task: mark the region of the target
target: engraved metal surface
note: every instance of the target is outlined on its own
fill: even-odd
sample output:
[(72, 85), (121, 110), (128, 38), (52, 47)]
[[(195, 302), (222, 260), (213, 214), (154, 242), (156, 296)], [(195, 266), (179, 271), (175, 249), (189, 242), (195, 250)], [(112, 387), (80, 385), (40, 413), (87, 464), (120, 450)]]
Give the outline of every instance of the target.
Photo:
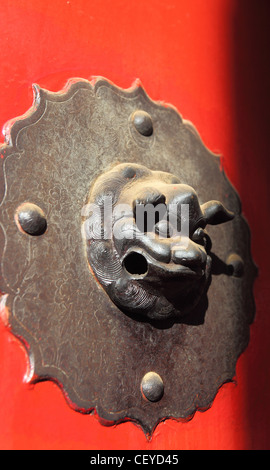
[[(29, 354), (30, 368), (29, 381), (54, 380), (63, 390), (69, 405), (80, 412), (89, 413), (95, 409), (102, 422), (115, 423), (131, 420), (140, 425), (149, 437), (158, 423), (167, 418), (190, 419), (196, 411), (209, 408), (220, 386), (234, 378), (237, 359), (248, 345), (250, 325), (254, 317), (253, 285), (256, 269), (251, 257), (249, 228), (241, 213), (239, 197), (221, 169), (219, 157), (207, 150), (194, 127), (183, 119), (173, 107), (152, 101), (138, 83), (128, 90), (122, 90), (103, 78), (90, 82), (80, 79), (71, 81), (60, 93), (52, 93), (35, 86), (34, 106), (26, 115), (7, 124), (5, 128), (6, 144), (1, 147), (1, 274), (2, 310), (12, 332), (22, 340)], [(126, 315), (112, 301), (90, 270), (81, 231), (83, 207), (87, 204), (91, 185), (115, 164), (126, 163), (144, 165), (151, 170), (172, 173), (182, 182), (195, 188), (201, 205), (215, 199), (236, 215), (229, 223), (207, 228), (212, 241), (211, 260), (211, 281), (202, 305), (187, 320), (168, 319), (164, 322)], [(157, 374), (163, 386), (156, 401), (146, 400), (142, 393), (142, 382), (149, 372)], [(38, 233), (29, 234), (29, 217), (31, 227)], [(45, 224), (39, 234), (40, 220)], [(28, 212), (22, 210), (27, 202)]]

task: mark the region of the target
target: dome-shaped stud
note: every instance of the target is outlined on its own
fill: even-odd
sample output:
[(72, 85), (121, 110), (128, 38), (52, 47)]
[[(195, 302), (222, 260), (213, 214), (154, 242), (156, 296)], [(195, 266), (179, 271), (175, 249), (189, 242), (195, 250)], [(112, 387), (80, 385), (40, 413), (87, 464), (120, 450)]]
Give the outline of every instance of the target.
[(26, 233), (32, 236), (39, 236), (45, 233), (47, 226), (47, 221), (44, 213), (40, 207), (32, 203), (24, 203), (18, 207), (16, 211), (15, 218), (18, 226)]
[(146, 112), (142, 110), (137, 110), (132, 114), (131, 119), (134, 126), (139, 133), (144, 136), (151, 136), (153, 132), (153, 124), (151, 116)]
[(146, 373), (142, 380), (141, 385), (141, 391), (143, 398), (147, 400), (152, 402), (156, 402), (160, 400), (162, 397), (164, 393), (164, 386), (163, 381), (160, 376), (156, 373), (151, 371), (151, 372)]
[(244, 264), (243, 260), (239, 255), (235, 253), (231, 253), (228, 257), (226, 261), (227, 266), (230, 274), (235, 277), (242, 277), (244, 272)]

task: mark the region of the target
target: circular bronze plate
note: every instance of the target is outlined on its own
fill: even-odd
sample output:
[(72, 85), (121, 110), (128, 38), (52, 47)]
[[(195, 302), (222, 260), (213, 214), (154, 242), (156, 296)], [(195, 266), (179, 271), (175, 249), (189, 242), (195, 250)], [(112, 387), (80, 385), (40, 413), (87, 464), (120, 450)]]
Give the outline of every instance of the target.
[[(81, 412), (89, 413), (95, 409), (103, 422), (115, 424), (129, 419), (141, 425), (149, 437), (158, 422), (167, 418), (190, 419), (196, 410), (205, 410), (210, 406), (220, 386), (234, 378), (237, 359), (248, 345), (250, 325), (254, 318), (253, 285), (257, 270), (251, 258), (249, 228), (241, 213), (239, 197), (222, 170), (219, 157), (207, 150), (193, 126), (184, 120), (173, 107), (153, 102), (141, 87), (136, 85), (128, 90), (122, 90), (103, 78), (92, 82), (73, 79), (62, 92), (54, 93), (35, 87), (36, 98), (32, 109), (5, 129), (6, 143), (1, 149), (3, 169), (2, 177), (1, 232), (1, 289), (12, 332), (22, 340), (27, 349), (31, 363), (29, 381), (53, 380), (62, 388), (70, 406)], [(81, 233), (82, 210), (87, 201), (90, 186), (100, 174), (115, 164), (127, 161), (145, 165), (153, 170), (169, 172), (196, 190), (201, 204), (213, 199), (221, 201), (236, 217), (222, 226), (208, 228), (212, 243), (212, 278), (203, 309), (196, 311), (189, 322), (168, 321), (164, 323), (137, 320), (125, 314), (114, 304), (90, 272)], [(17, 226), (16, 217), (18, 207), (25, 203), (37, 206), (46, 220), (46, 231), (33, 237)], [(164, 391), (156, 401), (145, 400), (141, 392), (142, 379), (151, 371), (162, 378)], [(240, 275), (233, 275), (232, 263), (226, 262), (236, 257), (244, 261)]]

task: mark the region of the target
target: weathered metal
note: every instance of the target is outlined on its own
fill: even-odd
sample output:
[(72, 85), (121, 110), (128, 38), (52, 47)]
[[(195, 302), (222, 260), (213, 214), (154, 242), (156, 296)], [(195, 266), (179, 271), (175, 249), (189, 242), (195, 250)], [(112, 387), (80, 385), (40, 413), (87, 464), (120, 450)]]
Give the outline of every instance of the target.
[(197, 194), (192, 187), (182, 183), (172, 174), (159, 171), (152, 171), (142, 165), (126, 163), (117, 165), (97, 178), (91, 189), (88, 203), (85, 207), (82, 233), (86, 243), (86, 251), (89, 264), (98, 281), (104, 288), (112, 300), (122, 311), (156, 320), (165, 320), (174, 317), (186, 322), (191, 318), (196, 307), (203, 310), (199, 303), (203, 301), (210, 283), (212, 259), (211, 254), (211, 240), (205, 229), (208, 224), (219, 224), (230, 221), (235, 216), (218, 201), (209, 201), (200, 206)]
[[(34, 107), (24, 116), (15, 120), (5, 128), (6, 144), (1, 148), (2, 160), (1, 245), (2, 249), (1, 272), (2, 301), (12, 332), (22, 340), (28, 350), (30, 365), (29, 381), (53, 380), (62, 388), (69, 405), (80, 412), (89, 413), (95, 409), (102, 422), (117, 423), (127, 420), (136, 421), (149, 437), (158, 422), (167, 418), (190, 419), (196, 411), (209, 408), (220, 386), (234, 378), (237, 359), (248, 345), (250, 327), (255, 311), (252, 289), (256, 271), (250, 252), (250, 234), (247, 222), (242, 215), (239, 197), (222, 170), (219, 158), (206, 148), (192, 125), (183, 120), (174, 107), (151, 101), (140, 84), (124, 91), (102, 78), (91, 82), (73, 79), (61, 93), (54, 93), (35, 87)], [(100, 286), (100, 280), (106, 281), (114, 270), (114, 265), (107, 263), (110, 250), (101, 246), (101, 255), (94, 271), (91, 265), (91, 244), (88, 248), (83, 235), (90, 193), (100, 177), (119, 164), (125, 164), (126, 178), (134, 178), (136, 165), (147, 167), (151, 172), (168, 173), (176, 179), (169, 183), (190, 185), (196, 192), (199, 206), (208, 220), (215, 224), (231, 219), (226, 224), (209, 226), (206, 240), (198, 227), (194, 227), (194, 245), (202, 243), (211, 263), (207, 285), (196, 304), (186, 315), (162, 317), (141, 316), (111, 300), (112, 292)], [(147, 396), (147, 388), (143, 380), (150, 371), (161, 386), (153, 402)], [(168, 225), (161, 223), (155, 233), (170, 234)], [(29, 234), (29, 218), (31, 228), (45, 224), (42, 230)], [(120, 266), (130, 270), (130, 259)], [(212, 200), (219, 201), (218, 205), (208, 204)], [(21, 209), (28, 203), (28, 212)]]
[(34, 204), (26, 202), (18, 207), (15, 215), (15, 219), (17, 223), (19, 228), (20, 228), (25, 232), (33, 236), (37, 236), (41, 235), (45, 232), (47, 227), (47, 223), (45, 215), (39, 207)]
[(159, 401), (162, 397), (164, 393), (164, 386), (163, 382), (161, 378), (157, 373), (153, 372), (149, 372), (147, 373), (146, 373), (142, 380), (141, 385), (141, 389), (142, 395), (145, 399), (150, 401), (153, 402)]

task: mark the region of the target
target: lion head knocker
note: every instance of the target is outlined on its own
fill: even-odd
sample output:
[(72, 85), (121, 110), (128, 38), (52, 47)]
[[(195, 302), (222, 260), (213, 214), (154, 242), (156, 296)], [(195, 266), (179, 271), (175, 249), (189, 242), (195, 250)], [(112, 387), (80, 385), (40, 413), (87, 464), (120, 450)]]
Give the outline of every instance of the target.
[(5, 142), (0, 148), (0, 286), (1, 302), (0, 315), (26, 347), (29, 358), (29, 382), (52, 380), (60, 386), (70, 406), (81, 413), (95, 413), (104, 424), (114, 424), (130, 420), (141, 426), (147, 436), (151, 436), (158, 423), (170, 417), (183, 420), (192, 418), (196, 411), (209, 409), (221, 384), (234, 379), (237, 359), (248, 345), (250, 328), (255, 312), (253, 285), (257, 271), (251, 255), (249, 226), (242, 214), (240, 198), (223, 171), (220, 157), (206, 148), (194, 126), (183, 118), (173, 106), (151, 100), (138, 82), (125, 91), (102, 77), (91, 80), (71, 79), (62, 91), (56, 93), (34, 86), (34, 106), (23, 116), (9, 122), (4, 128)]
[(233, 213), (229, 211), (218, 201), (210, 201), (200, 205), (197, 194), (192, 187), (181, 183), (179, 179), (172, 174), (160, 171), (152, 171), (142, 165), (127, 163), (123, 163), (102, 174), (95, 182), (90, 192), (89, 202), (84, 209), (83, 235), (86, 241), (88, 261), (94, 274), (115, 304), (124, 311), (145, 316), (151, 319), (166, 319), (170, 317), (182, 317), (191, 312), (206, 292), (209, 284), (211, 269), (211, 240), (205, 229), (208, 224), (216, 225), (233, 219)]

